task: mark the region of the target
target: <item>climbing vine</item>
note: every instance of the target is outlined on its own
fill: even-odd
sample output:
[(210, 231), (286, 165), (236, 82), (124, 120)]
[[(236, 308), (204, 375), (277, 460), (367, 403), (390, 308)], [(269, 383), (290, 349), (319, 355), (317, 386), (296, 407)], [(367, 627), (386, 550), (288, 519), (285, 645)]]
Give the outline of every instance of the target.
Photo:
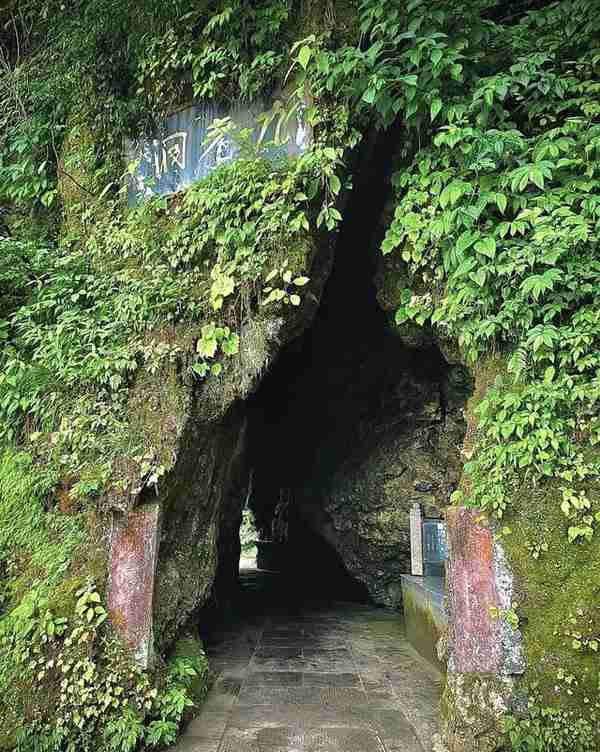
[[(14, 710), (0, 721), (0, 743), (17, 744), (18, 750), (96, 749), (127, 750), (168, 746), (175, 740), (182, 718), (194, 701), (191, 684), (207, 687), (206, 658), (178, 659), (153, 674), (138, 669), (112, 635), (103, 604), (104, 573), (100, 541), (103, 514), (109, 501), (159, 487), (174, 460), (171, 448), (156, 443), (150, 431), (131, 422), (132, 401), (148, 374), (166, 374), (164, 386), (175, 394), (237, 366), (241, 324), (265, 314), (278, 317), (285, 306), (300, 307), (306, 294), (314, 245), (310, 233), (333, 228), (341, 217), (334, 203), (343, 188), (337, 176), (344, 148), (317, 136), (314, 148), (295, 161), (271, 159), (272, 143), (264, 139), (255, 145), (250, 131), (237, 132), (229, 120), (218, 123), (208, 139), (213, 141), (225, 134), (238, 141), (239, 158), (176, 198), (154, 198), (128, 210), (123, 203), (134, 166), (123, 165), (119, 142), (134, 126), (140, 128), (200, 84), (209, 96), (257, 96), (268, 91), (280, 58), (268, 51), (258, 65), (257, 46), (286, 45), (279, 28), (288, 17), (287, 2), (264, 3), (261, 10), (240, 4), (186, 17), (182, 6), (176, 48), (189, 51), (166, 71), (161, 55), (172, 53), (174, 26), (163, 36), (151, 32), (162, 16), (156, 8), (145, 8), (152, 18), (143, 35), (137, 18), (128, 30), (133, 57), (121, 60), (122, 91), (115, 91), (113, 73), (101, 82), (102, 63), (120, 43), (130, 11), (109, 2), (94, 5), (98, 16), (84, 34), (87, 50), (76, 26), (86, 17), (46, 3), (40, 17), (33, 3), (13, 18), (23, 36), (31, 50), (21, 62), (19, 49), (8, 49), (4, 83), (14, 108), (5, 112), (0, 167), (1, 324), (0, 441), (7, 450), (0, 471), (0, 517), (18, 537), (0, 548), (1, 639), (0, 684)], [(53, 60), (48, 77), (29, 78), (41, 53)], [(79, 64), (59, 86), (63, 62), (59, 50)], [(107, 30), (116, 31), (108, 44), (97, 21), (114, 12)], [(74, 110), (73, 87), (89, 93), (88, 102)], [(46, 485), (31, 487), (38, 467), (45, 468)], [(239, 37), (224, 28), (235, 9)], [(63, 545), (57, 550), (53, 538), (64, 529)], [(198, 45), (192, 29), (205, 26)], [(251, 24), (253, 39), (243, 37)]]
[[(598, 443), (597, 317), (594, 294), (600, 271), (595, 257), (598, 240), (598, 153), (599, 137), (597, 21), (591, 4), (573, 2), (532, 14), (510, 34), (495, 37), (490, 26), (487, 43), (493, 51), (502, 45), (505, 62), (473, 80), (465, 96), (448, 91), (430, 112), (434, 125), (431, 145), (417, 152), (410, 166), (394, 178), (399, 201), (383, 247), (383, 253), (400, 252), (416, 285), (406, 288), (396, 319), (399, 325), (411, 320), (436, 327), (445, 336), (456, 338), (471, 364), (493, 350), (508, 350), (508, 371), (480, 404), (478, 425), (483, 437), (475, 458), (466, 467), (474, 481), (468, 500), (501, 516), (510, 502), (510, 479), (515, 473), (535, 483), (547, 478), (559, 478), (563, 487), (562, 508), (570, 522), (570, 539), (590, 537), (599, 518), (579, 483), (598, 476), (598, 463), (586, 449)], [(568, 21), (569, 33), (561, 45), (555, 34)], [(584, 52), (572, 61), (574, 46)]]
[[(457, 33), (441, 27), (443, 44), (460, 45), (463, 60), (454, 59), (461, 89), (440, 74), (444, 52), (433, 71), (435, 93), (429, 101), (417, 95), (418, 134), (394, 178), (394, 213), (381, 251), (401, 257), (405, 275), (399, 287), (396, 320), (399, 327), (417, 324), (446, 342), (456, 342), (466, 362), (476, 371), (481, 386), (473, 405), (472, 432), (466, 447), (465, 478), (452, 500), (483, 509), (504, 521), (501, 533), (518, 573), (532, 589), (514, 615), (524, 618), (526, 644), (532, 663), (529, 709), (523, 715), (508, 719), (505, 728), (514, 750), (582, 750), (594, 747), (598, 726), (597, 661), (593, 656), (598, 623), (592, 614), (584, 627), (572, 627), (573, 608), (584, 609), (595, 583), (594, 575), (581, 573), (578, 582), (570, 582), (567, 572), (575, 559), (581, 565), (592, 557), (600, 516), (597, 486), (600, 473), (598, 454), (598, 266), (600, 109), (598, 105), (600, 49), (598, 17), (593, 3), (575, 0), (555, 4), (500, 25), (491, 16)], [(572, 596), (554, 597), (549, 593), (551, 572), (559, 573)], [(543, 510), (554, 521), (542, 539), (537, 525)], [(423, 76), (417, 49), (405, 73)], [(538, 614), (541, 604), (552, 604), (552, 613)], [(546, 655), (551, 655), (557, 666), (543, 665)]]

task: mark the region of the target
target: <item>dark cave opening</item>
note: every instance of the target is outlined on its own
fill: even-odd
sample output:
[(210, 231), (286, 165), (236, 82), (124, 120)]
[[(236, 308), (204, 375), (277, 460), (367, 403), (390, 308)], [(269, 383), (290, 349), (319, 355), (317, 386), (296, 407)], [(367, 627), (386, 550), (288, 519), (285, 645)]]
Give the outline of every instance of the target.
[(410, 553), (408, 511), (415, 499), (433, 507), (447, 499), (454, 487), (460, 463), (458, 456), (464, 430), (461, 411), (465, 396), (463, 379), (434, 344), (413, 348), (406, 346), (378, 302), (376, 283), (383, 229), (382, 216), (389, 195), (392, 161), (401, 134), (393, 130), (372, 138), (360, 151), (354, 168), (355, 180), (344, 210), (345, 219), (336, 242), (333, 265), (314, 320), (304, 333), (284, 347), (244, 406), (248, 419), (245, 461), (252, 483), (234, 523), (234, 541), (223, 555), (215, 587), (218, 601), (231, 603), (226, 583), (236, 583), (241, 508), (248, 505), (254, 514), (259, 540), (259, 567), (279, 571), (279, 585), (267, 596), (284, 604), (318, 599), (370, 603), (395, 608), (400, 608), (400, 574), (409, 571)]
[[(248, 402), (249, 424), (249, 463), (253, 470), (253, 486), (250, 504), (263, 540), (281, 539), (282, 516), (287, 516), (283, 565), (296, 593), (317, 592), (344, 600), (367, 601), (373, 596), (356, 571), (350, 573), (338, 534), (314, 487), (333, 475), (351, 457), (368, 453), (370, 444), (377, 444), (378, 434), (404, 430), (402, 415), (388, 409), (399, 388), (409, 401), (417, 383), (416, 401), (431, 393), (439, 394), (443, 405), (443, 384), (448, 366), (437, 348), (409, 350), (392, 329), (376, 297), (375, 277), (383, 231), (381, 219), (389, 191), (392, 153), (399, 134), (392, 131), (371, 141), (363, 150), (354, 185), (344, 212), (346, 218), (337, 240), (333, 265), (315, 320), (305, 333), (284, 349)], [(377, 423), (375, 435), (370, 427)]]

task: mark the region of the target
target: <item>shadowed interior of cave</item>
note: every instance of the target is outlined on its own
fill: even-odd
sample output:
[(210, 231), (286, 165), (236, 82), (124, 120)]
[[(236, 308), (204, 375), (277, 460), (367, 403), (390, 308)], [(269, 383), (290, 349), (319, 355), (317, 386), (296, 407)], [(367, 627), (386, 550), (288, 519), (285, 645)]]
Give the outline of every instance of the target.
[[(248, 423), (246, 462), (252, 481), (244, 503), (253, 511), (259, 536), (259, 566), (280, 571), (279, 586), (269, 588), (269, 598), (299, 602), (312, 599), (367, 602), (399, 607), (400, 573), (409, 570), (408, 508), (401, 509), (406, 530), (381, 556), (375, 562), (359, 530), (362, 504), (365, 517), (380, 514), (385, 537), (387, 508), (369, 508), (370, 490), (360, 484), (361, 469), (373, 454), (389, 454), (378, 483), (398, 482), (403, 473), (412, 480), (409, 456), (404, 462), (401, 448), (392, 445), (396, 438), (418, 436), (414, 443), (425, 454), (431, 426), (445, 422), (449, 367), (437, 347), (408, 348), (377, 301), (375, 281), (383, 229), (382, 217), (390, 185), (391, 159), (398, 133), (393, 131), (366, 145), (360, 152), (355, 181), (344, 211), (345, 220), (337, 240), (333, 265), (315, 317), (307, 331), (284, 348), (246, 404)], [(216, 584), (216, 600), (224, 603), (236, 598), (238, 540), (224, 547)], [(344, 477), (359, 479), (350, 491), (340, 488)], [(337, 505), (338, 513), (331, 514), (331, 504)], [(437, 468), (440, 478), (446, 470)], [(349, 514), (353, 504), (357, 514)]]

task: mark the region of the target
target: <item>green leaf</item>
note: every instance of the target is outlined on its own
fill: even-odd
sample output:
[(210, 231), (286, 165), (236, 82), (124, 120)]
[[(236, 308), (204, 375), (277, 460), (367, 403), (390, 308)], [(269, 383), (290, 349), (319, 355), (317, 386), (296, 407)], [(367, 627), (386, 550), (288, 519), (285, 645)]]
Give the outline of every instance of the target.
[(440, 205), (444, 208), (449, 205), (455, 205), (462, 196), (464, 194), (469, 190), (469, 185), (461, 181), (455, 180), (445, 187), (440, 196)]
[(534, 166), (530, 171), (530, 178), (535, 185), (542, 189), (544, 188), (544, 176), (541, 170)]
[(236, 334), (232, 334), (228, 337), (222, 342), (221, 347), (222, 351), (227, 355), (231, 356), (237, 354), (239, 351), (239, 336)]
[(313, 54), (313, 50), (311, 47), (304, 45), (300, 50), (298, 56), (298, 60), (301, 66), (306, 70)]
[(192, 366), (192, 371), (198, 376), (205, 377), (208, 372), (208, 365), (205, 363), (194, 363)]
[(431, 60), (434, 66), (438, 64), (441, 60), (443, 56), (443, 52), (440, 48), (436, 48), (432, 51), (431, 56)]
[(456, 252), (460, 255), (472, 245), (477, 239), (479, 235), (468, 230), (461, 234), (457, 241), (456, 246)]
[(371, 105), (374, 104), (377, 95), (377, 91), (374, 87), (370, 87), (365, 90), (362, 96), (362, 100), (366, 103)]
[(201, 356), (206, 358), (210, 358), (214, 357), (217, 351), (218, 344), (216, 338), (204, 339), (205, 338), (198, 340), (197, 347), (197, 351)]
[(496, 193), (495, 198), (496, 204), (503, 215), (507, 207), (507, 198), (504, 194), (500, 193)]
[(416, 75), (406, 75), (400, 77), (399, 80), (412, 87), (416, 87), (418, 83), (418, 76)]
[(440, 98), (436, 98), (431, 102), (430, 113), (432, 123), (441, 110), (443, 105)]
[(406, 322), (409, 318), (407, 311), (405, 306), (401, 306), (403, 307), (398, 308), (395, 314), (395, 322), (398, 326)]
[(479, 271), (469, 273), (469, 277), (475, 282), (480, 286), (478, 287), (484, 287), (487, 277), (487, 273), (484, 269), (477, 270)]
[(475, 250), (479, 253), (491, 259), (494, 259), (497, 251), (496, 242), (494, 238), (489, 236), (484, 238), (475, 244)]

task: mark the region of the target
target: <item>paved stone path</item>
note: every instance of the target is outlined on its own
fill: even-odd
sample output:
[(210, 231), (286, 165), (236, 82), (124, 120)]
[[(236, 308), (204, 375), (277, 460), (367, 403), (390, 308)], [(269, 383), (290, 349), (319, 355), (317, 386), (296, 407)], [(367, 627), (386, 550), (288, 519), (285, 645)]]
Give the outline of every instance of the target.
[(420, 658), (406, 642), (398, 615), (356, 604), (311, 604), (301, 609), (271, 608), (228, 631), (221, 630), (215, 641), (208, 644), (207, 649), (217, 679), (200, 714), (190, 725), (175, 752), (432, 752), (431, 738), (436, 729), (441, 677)]

